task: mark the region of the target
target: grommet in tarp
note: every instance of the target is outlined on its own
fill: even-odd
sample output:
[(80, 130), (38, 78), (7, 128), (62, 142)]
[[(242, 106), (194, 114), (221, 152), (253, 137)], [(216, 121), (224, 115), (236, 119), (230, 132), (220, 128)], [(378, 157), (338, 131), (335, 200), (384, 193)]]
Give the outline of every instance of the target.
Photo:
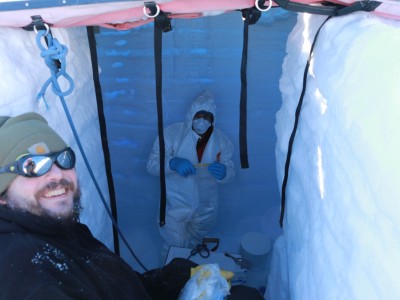
[[(264, 12), (265, 12), (271, 9), (272, 7), (272, 0), (268, 0), (268, 6), (266, 7), (264, 7), (264, 2), (266, 1), (262, 0), (261, 1), (259, 0), (255, 0), (255, 6), (259, 11)], [(261, 6), (260, 8), (260, 4), (261, 2)]]
[[(160, 9), (158, 5), (154, 2), (145, 2), (144, 4), (145, 6), (143, 8), (143, 13), (149, 18), (154, 18), (158, 16), (160, 12)], [(152, 14), (148, 14), (147, 9), (149, 9), (151, 13)]]

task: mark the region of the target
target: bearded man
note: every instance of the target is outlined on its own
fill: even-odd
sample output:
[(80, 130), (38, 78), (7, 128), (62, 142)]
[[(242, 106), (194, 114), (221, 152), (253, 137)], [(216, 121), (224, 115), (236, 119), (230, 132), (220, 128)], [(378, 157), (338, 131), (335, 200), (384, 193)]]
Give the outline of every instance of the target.
[[(87, 226), (79, 222), (80, 204), (80, 192), (75, 165), (75, 153), (53, 129), (49, 127), (47, 122), (41, 115), (34, 113), (27, 113), (14, 117), (0, 117), (0, 299), (31, 299), (62, 300), (71, 299), (144, 300), (148, 299), (167, 300), (178, 299), (180, 292), (190, 277), (191, 268), (198, 265), (189, 260), (181, 258), (175, 259), (165, 266), (142, 273), (136, 272), (123, 260), (93, 236)], [(262, 299), (255, 289), (237, 286), (231, 290), (231, 296), (227, 299), (250, 299)]]

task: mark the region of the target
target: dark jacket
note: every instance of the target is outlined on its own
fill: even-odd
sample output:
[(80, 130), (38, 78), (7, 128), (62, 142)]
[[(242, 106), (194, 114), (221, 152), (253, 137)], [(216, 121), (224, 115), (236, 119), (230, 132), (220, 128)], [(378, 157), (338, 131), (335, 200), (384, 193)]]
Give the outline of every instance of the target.
[(142, 275), (134, 271), (131, 267), (99, 241), (93, 237), (89, 230), (84, 224), (76, 223), (67, 225), (59, 223), (53, 220), (46, 220), (31, 214), (12, 211), (0, 206), (0, 299), (44, 299), (48, 300), (77, 299), (135, 299), (142, 300), (151, 299), (142, 282)]

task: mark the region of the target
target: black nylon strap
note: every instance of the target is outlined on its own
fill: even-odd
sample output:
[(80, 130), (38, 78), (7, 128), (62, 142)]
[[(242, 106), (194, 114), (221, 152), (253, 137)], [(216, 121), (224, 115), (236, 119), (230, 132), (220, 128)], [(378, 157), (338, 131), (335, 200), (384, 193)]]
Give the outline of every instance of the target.
[(240, 105), (240, 119), (239, 138), (240, 156), (241, 168), (249, 168), (248, 156), (247, 147), (247, 65), (248, 43), (249, 10), (245, 10), (241, 13), (245, 15), (244, 23), (243, 36), (243, 44), (241, 66), (241, 82)]
[(155, 66), (156, 88), (157, 113), (158, 115), (158, 133), (159, 141), (160, 163), (160, 189), (161, 193), (160, 197), (159, 226), (161, 227), (165, 225), (166, 196), (165, 169), (165, 145), (163, 129), (163, 119), (162, 96), (162, 30), (155, 21), (154, 24), (154, 46)]
[[(242, 57), (241, 66), (241, 82), (240, 105), (240, 116), (239, 139), (240, 155), (241, 169), (249, 168), (248, 156), (247, 143), (247, 69), (248, 47), (248, 31), (249, 25), (255, 24), (261, 16), (261, 12), (254, 7), (242, 10), (242, 16), (244, 20), (243, 39)], [(264, 2), (262, 0), (261, 6)]]
[(160, 11), (158, 15), (155, 19), (155, 21), (160, 29), (163, 31), (161, 32), (167, 32), (171, 30), (172, 30), (171, 20), (170, 20), (164, 12)]
[[(156, 88), (157, 113), (158, 117), (158, 132), (159, 142), (160, 164), (160, 189), (161, 193), (160, 197), (159, 226), (161, 227), (165, 225), (166, 201), (165, 165), (165, 143), (163, 131), (163, 120), (162, 97), (162, 32), (167, 32), (173, 29), (172, 28), (170, 20), (164, 12), (160, 11), (155, 18), (154, 25), (154, 48), (155, 66)], [(157, 12), (156, 2), (146, 2), (145, 4), (154, 16)]]
[[(104, 109), (100, 80), (99, 76), (98, 61), (96, 46), (95, 32), (93, 27), (91, 26), (87, 27), (87, 31), (92, 65), (92, 70), (97, 103), (98, 111), (98, 116), (100, 127), (101, 139), (103, 151), (108, 185), (110, 201), (110, 206), (113, 218), (117, 223), (117, 211), (115, 191), (112, 173), (111, 169), (110, 152), (108, 146), (108, 142), (106, 124), (104, 113)], [(114, 251), (119, 256), (120, 252), (118, 234), (117, 228), (113, 227)]]
[(151, 1), (152, 2), (146, 2), (144, 3), (147, 9), (148, 8), (150, 10), (155, 19), (155, 23), (157, 23), (157, 25), (163, 32), (167, 32), (171, 30), (172, 30), (171, 22), (167, 15), (167, 14), (160, 10), (157, 14), (157, 5), (155, 2)]
[(360, 1), (352, 4), (346, 7), (340, 8), (337, 12), (337, 16), (341, 16), (352, 13), (358, 11), (363, 11), (370, 12), (375, 10), (381, 3), (382, 2), (374, 1)]
[(207, 246), (208, 248), (207, 244), (215, 244), (214, 247), (211, 248), (210, 251), (214, 252), (218, 249), (220, 240), (218, 239), (220, 238), (215, 238), (205, 237), (207, 238), (203, 238), (202, 244), (203, 246)]
[(290, 136), (287, 155), (285, 165), (285, 172), (283, 181), (282, 186), (281, 205), (281, 209), (280, 220), (279, 222), (281, 227), (283, 226), (283, 222), (285, 209), (286, 199), (286, 189), (288, 180), (289, 170), (290, 163), (294, 140), (297, 130), (301, 109), (303, 102), (306, 89), (308, 71), (313, 53), (313, 50), (317, 40), (317, 38), (321, 29), (324, 25), (331, 17), (330, 15), (321, 25), (316, 34), (314, 38), (306, 65), (303, 76), (303, 86), (299, 101), (295, 113), (295, 120), (294, 127)]
[(274, 0), (274, 2), (282, 8), (286, 10), (298, 12), (303, 13), (307, 13), (320, 15), (335, 16), (341, 16), (357, 11), (366, 11), (368, 12), (373, 11), (382, 3), (377, 1), (361, 1), (355, 2), (348, 6), (340, 5), (336, 4), (326, 5), (313, 5), (294, 2), (287, 0)]

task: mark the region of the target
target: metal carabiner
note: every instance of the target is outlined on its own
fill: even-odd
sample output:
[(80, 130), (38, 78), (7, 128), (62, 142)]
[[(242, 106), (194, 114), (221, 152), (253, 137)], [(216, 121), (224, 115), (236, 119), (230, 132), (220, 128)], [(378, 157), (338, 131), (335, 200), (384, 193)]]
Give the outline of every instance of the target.
[[(158, 5), (154, 2), (144, 2), (145, 6), (143, 8), (143, 13), (149, 18), (155, 18), (159, 15), (160, 11), (160, 9)], [(152, 15), (151, 15), (147, 13), (147, 9), (149, 9), (153, 14), (154, 8), (156, 8), (156, 12)]]
[(268, 0), (269, 2), (267, 8), (263, 9), (259, 6), (259, 0), (255, 0), (255, 6), (259, 11), (264, 12), (265, 12), (271, 9), (272, 7), (272, 2), (273, 2), (272, 0)]
[[(50, 30), (50, 28), (48, 24), (47, 23), (43, 23), (43, 24), (46, 29), (46, 31), (44, 35), (42, 36), (45, 37), (49, 34)], [(33, 24), (33, 29), (36, 34), (38, 33), (38, 31), (35, 24), (34, 26)]]

